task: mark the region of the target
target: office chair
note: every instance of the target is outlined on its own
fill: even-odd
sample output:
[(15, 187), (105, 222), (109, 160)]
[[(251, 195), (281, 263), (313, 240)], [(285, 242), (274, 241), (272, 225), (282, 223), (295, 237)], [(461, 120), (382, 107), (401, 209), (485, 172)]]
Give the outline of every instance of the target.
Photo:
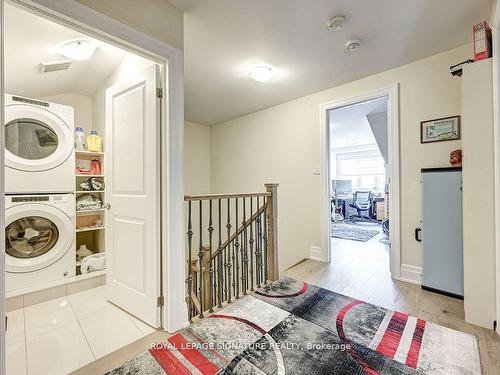
[[(368, 216), (368, 212), (372, 205), (373, 196), (372, 198), (372, 192), (360, 191), (356, 191), (353, 196), (353, 203), (348, 205), (358, 210), (356, 215), (350, 215), (349, 220), (352, 221), (360, 220), (363, 221), (372, 221), (372, 219)], [(365, 211), (367, 216), (361, 215)]]

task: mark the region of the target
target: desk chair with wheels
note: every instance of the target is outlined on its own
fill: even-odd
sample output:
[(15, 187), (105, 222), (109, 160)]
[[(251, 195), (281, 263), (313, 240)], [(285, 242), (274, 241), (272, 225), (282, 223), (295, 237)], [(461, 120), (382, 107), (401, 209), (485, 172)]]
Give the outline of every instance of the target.
[[(367, 215), (372, 205), (373, 197), (372, 192), (362, 191), (356, 191), (353, 196), (353, 203), (349, 205), (357, 210), (357, 214), (352, 215), (348, 216), (350, 221), (372, 221), (372, 219)], [(363, 212), (366, 212), (366, 215), (363, 215)]]

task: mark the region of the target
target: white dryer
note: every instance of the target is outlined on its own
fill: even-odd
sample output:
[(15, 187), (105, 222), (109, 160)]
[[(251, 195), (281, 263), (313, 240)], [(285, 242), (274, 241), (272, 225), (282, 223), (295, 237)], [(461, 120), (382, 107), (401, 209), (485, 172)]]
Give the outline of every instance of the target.
[(74, 181), (75, 165), (73, 149), (74, 141), (74, 111), (72, 107), (11, 95), (6, 95), (5, 102), (5, 190), (7, 194), (31, 193), (59, 193), (72, 192), (74, 188)]
[(6, 290), (10, 291), (32, 287), (76, 275), (75, 224), (75, 199), (73, 194), (56, 194), (54, 195), (16, 195), (6, 196), (5, 225), (5, 238)]

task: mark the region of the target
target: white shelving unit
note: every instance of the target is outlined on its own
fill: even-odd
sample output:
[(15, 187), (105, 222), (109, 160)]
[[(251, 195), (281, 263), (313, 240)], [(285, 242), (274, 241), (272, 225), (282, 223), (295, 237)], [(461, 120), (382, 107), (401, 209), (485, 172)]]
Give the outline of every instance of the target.
[(78, 159), (78, 156), (104, 156), (104, 152), (99, 152), (87, 151), (75, 150), (75, 155)]
[(100, 212), (104, 212), (106, 210), (103, 208), (99, 209), (83, 210), (77, 210), (76, 212), (77, 216), (86, 216), (95, 214)]
[[(76, 242), (75, 240), (76, 250), (82, 245), (86, 245), (93, 253), (105, 252), (105, 214), (106, 210), (104, 207), (99, 209), (76, 211), (76, 226), (75, 230)], [(99, 160), (101, 167), (101, 174), (97, 175), (87, 174), (75, 173), (75, 196), (77, 200), (81, 195), (90, 194), (100, 199), (104, 206), (106, 202), (105, 198), (106, 190), (92, 190), (88, 191), (81, 188), (80, 184), (86, 180), (93, 177), (105, 179), (104, 152), (99, 152), (81, 151), (75, 150), (75, 157), (76, 165), (90, 165), (91, 160)], [(80, 274), (81, 261), (76, 261), (77, 275)], [(96, 224), (100, 222), (100, 227)]]
[(104, 226), (100, 227), (90, 228), (86, 228), (76, 229), (76, 231), (77, 233), (86, 232), (102, 230), (106, 229), (105, 228)]

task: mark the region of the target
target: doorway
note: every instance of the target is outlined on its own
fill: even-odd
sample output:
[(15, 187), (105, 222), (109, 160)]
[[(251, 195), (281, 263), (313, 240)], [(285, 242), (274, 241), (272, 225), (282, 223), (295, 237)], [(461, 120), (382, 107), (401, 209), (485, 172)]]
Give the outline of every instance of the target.
[[(370, 256), (377, 260), (381, 267), (394, 278), (400, 278), (399, 211), (399, 150), (398, 85), (389, 87), (354, 97), (325, 104), (320, 107), (321, 121), (322, 151), (322, 243), (323, 260), (331, 261), (337, 254), (355, 268), (360, 259), (369, 263)], [(372, 255), (367, 249), (373, 248)]]
[[(113, 43), (107, 38), (56, 22), (51, 16), (15, 3), (6, 3), (4, 7), (5, 31), (4, 35), (5, 99), (6, 171), (6, 222), (11, 245), (6, 248), (7, 325), (6, 344), (8, 373), (68, 373), (162, 327), (161, 300), (163, 284), (160, 279), (161, 268), (166, 257), (161, 258), (161, 233), (169, 230), (162, 218), (162, 186), (166, 185), (160, 170), (164, 152), (159, 148), (169, 146), (162, 138), (161, 109), (166, 109), (169, 102), (162, 94), (171, 88), (164, 84), (178, 78), (166, 63), (158, 56)], [(75, 42), (92, 42), (95, 46), (95, 52), (87, 60), (61, 55), (60, 46)], [(178, 112), (172, 109), (163, 119), (163, 125)], [(90, 139), (98, 140), (97, 148), (90, 149)], [(163, 324), (170, 326), (169, 316)], [(76, 137), (78, 131), (85, 135)]]
[(332, 109), (328, 111), (330, 142), (329, 160), (331, 184), (331, 222), (330, 226), (331, 234), (332, 262), (343, 264), (342, 270), (347, 273), (358, 273), (365, 263), (364, 274), (371, 270), (389, 273), (389, 235), (388, 186), (387, 182), (388, 164), (387, 96), (338, 108)]

